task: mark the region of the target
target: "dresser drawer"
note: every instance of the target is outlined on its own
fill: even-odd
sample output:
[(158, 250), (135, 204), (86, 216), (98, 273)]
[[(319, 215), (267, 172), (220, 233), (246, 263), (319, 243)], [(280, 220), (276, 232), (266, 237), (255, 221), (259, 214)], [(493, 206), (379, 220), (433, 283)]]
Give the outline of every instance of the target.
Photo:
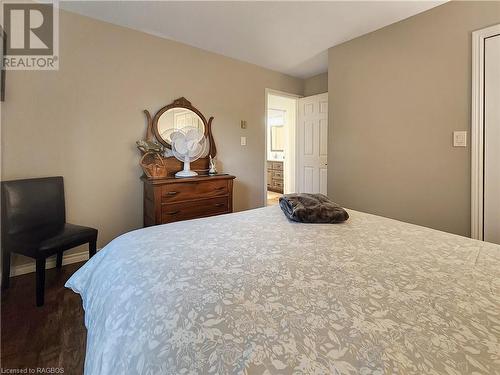
[(162, 186), (161, 193), (161, 202), (165, 203), (186, 201), (188, 200), (214, 197), (228, 194), (229, 190), (227, 180), (213, 180), (213, 181), (173, 183)]
[(274, 180), (273, 178), (273, 187), (277, 189), (283, 189), (283, 184), (282, 180)]
[(144, 226), (156, 225), (197, 218), (229, 213), (233, 212), (233, 181), (235, 177), (230, 175), (222, 175), (218, 176), (199, 176), (191, 178), (179, 178), (151, 179), (143, 178), (144, 184)]
[(272, 173), (272, 178), (281, 179), (283, 179), (283, 173), (282, 171), (274, 170)]
[(168, 223), (183, 220), (187, 220), (202, 217), (210, 216), (229, 212), (229, 204), (228, 197), (219, 197), (178, 203), (162, 204), (162, 223)]
[(283, 170), (283, 163), (281, 162), (273, 162), (273, 169), (276, 170)]

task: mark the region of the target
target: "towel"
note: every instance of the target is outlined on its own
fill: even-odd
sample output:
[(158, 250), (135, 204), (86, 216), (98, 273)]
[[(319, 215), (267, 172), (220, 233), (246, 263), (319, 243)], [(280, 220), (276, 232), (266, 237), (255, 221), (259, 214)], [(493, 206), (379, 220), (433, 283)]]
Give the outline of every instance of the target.
[(341, 207), (332, 201), (326, 196), (322, 194), (311, 194), (301, 193), (299, 194), (286, 194), (280, 197), (279, 202), (280, 207), (287, 218), (293, 221), (305, 223), (338, 223), (346, 221), (349, 217), (348, 213)]

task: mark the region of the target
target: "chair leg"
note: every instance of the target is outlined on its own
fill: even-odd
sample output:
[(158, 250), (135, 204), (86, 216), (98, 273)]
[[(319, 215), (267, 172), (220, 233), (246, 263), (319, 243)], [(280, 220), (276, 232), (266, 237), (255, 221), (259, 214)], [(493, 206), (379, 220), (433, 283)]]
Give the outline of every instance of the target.
[(96, 254), (96, 240), (93, 240), (89, 242), (89, 259), (94, 255)]
[(11, 255), (10, 251), (3, 249), (2, 253), (2, 275), (1, 288), (6, 290), (9, 286), (10, 280), (10, 271), (11, 259)]
[(36, 305), (41, 307), (44, 303), (45, 276), (45, 274), (46, 258), (41, 258), (40, 259), (36, 259)]
[(63, 256), (63, 252), (59, 252), (58, 254), (57, 252), (56, 263), (56, 268), (61, 268), (62, 266)]

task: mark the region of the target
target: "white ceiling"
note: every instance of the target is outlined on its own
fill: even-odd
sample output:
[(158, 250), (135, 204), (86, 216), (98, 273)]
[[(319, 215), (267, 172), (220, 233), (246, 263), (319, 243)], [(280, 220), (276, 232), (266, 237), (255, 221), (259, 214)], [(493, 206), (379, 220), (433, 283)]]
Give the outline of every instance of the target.
[(60, 1), (61, 8), (101, 20), (180, 42), (297, 77), (305, 78), (327, 71), (328, 59), (328, 48), (411, 16), (441, 4), (446, 1), (334, 1), (326, 2), (304, 1), (287, 2), (283, 1), (272, 2), (238, 1), (231, 2), (207, 1), (198, 2), (148, 1)]

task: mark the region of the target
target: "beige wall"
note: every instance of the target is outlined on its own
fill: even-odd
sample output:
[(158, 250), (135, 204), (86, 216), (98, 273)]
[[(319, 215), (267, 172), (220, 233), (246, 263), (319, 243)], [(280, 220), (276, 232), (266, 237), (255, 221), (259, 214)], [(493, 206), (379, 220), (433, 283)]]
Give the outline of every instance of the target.
[(470, 144), (465, 148), (452, 148), (452, 131), (458, 130), (470, 130), (471, 74), (471, 32), (500, 22), (500, 2), (452, 2), (330, 49), (329, 54), (329, 196), (344, 206), (463, 235), (470, 235)]
[(319, 74), (304, 80), (304, 96), (310, 96), (327, 92), (328, 90), (328, 72)]
[[(156, 111), (178, 97), (185, 96), (207, 116), (215, 116), (213, 130), (218, 152), (219, 170), (237, 175), (234, 190), (234, 210), (243, 210), (261, 206), (263, 202), (265, 143), (265, 87), (297, 94), (303, 93), (303, 81), (249, 64), (149, 35), (62, 11), (60, 18), (60, 70), (52, 72), (9, 72), (7, 79), (7, 99), (2, 109), (2, 179), (11, 179), (62, 174), (65, 180), (68, 221), (97, 227), (99, 231), (99, 247), (103, 246), (117, 235), (142, 226), (142, 187), (140, 181), (139, 153), (135, 147), (135, 141), (143, 137), (146, 127), (143, 109)], [(240, 146), (240, 136), (247, 136), (247, 147)], [(240, 120), (247, 120), (247, 130), (240, 129)]]

